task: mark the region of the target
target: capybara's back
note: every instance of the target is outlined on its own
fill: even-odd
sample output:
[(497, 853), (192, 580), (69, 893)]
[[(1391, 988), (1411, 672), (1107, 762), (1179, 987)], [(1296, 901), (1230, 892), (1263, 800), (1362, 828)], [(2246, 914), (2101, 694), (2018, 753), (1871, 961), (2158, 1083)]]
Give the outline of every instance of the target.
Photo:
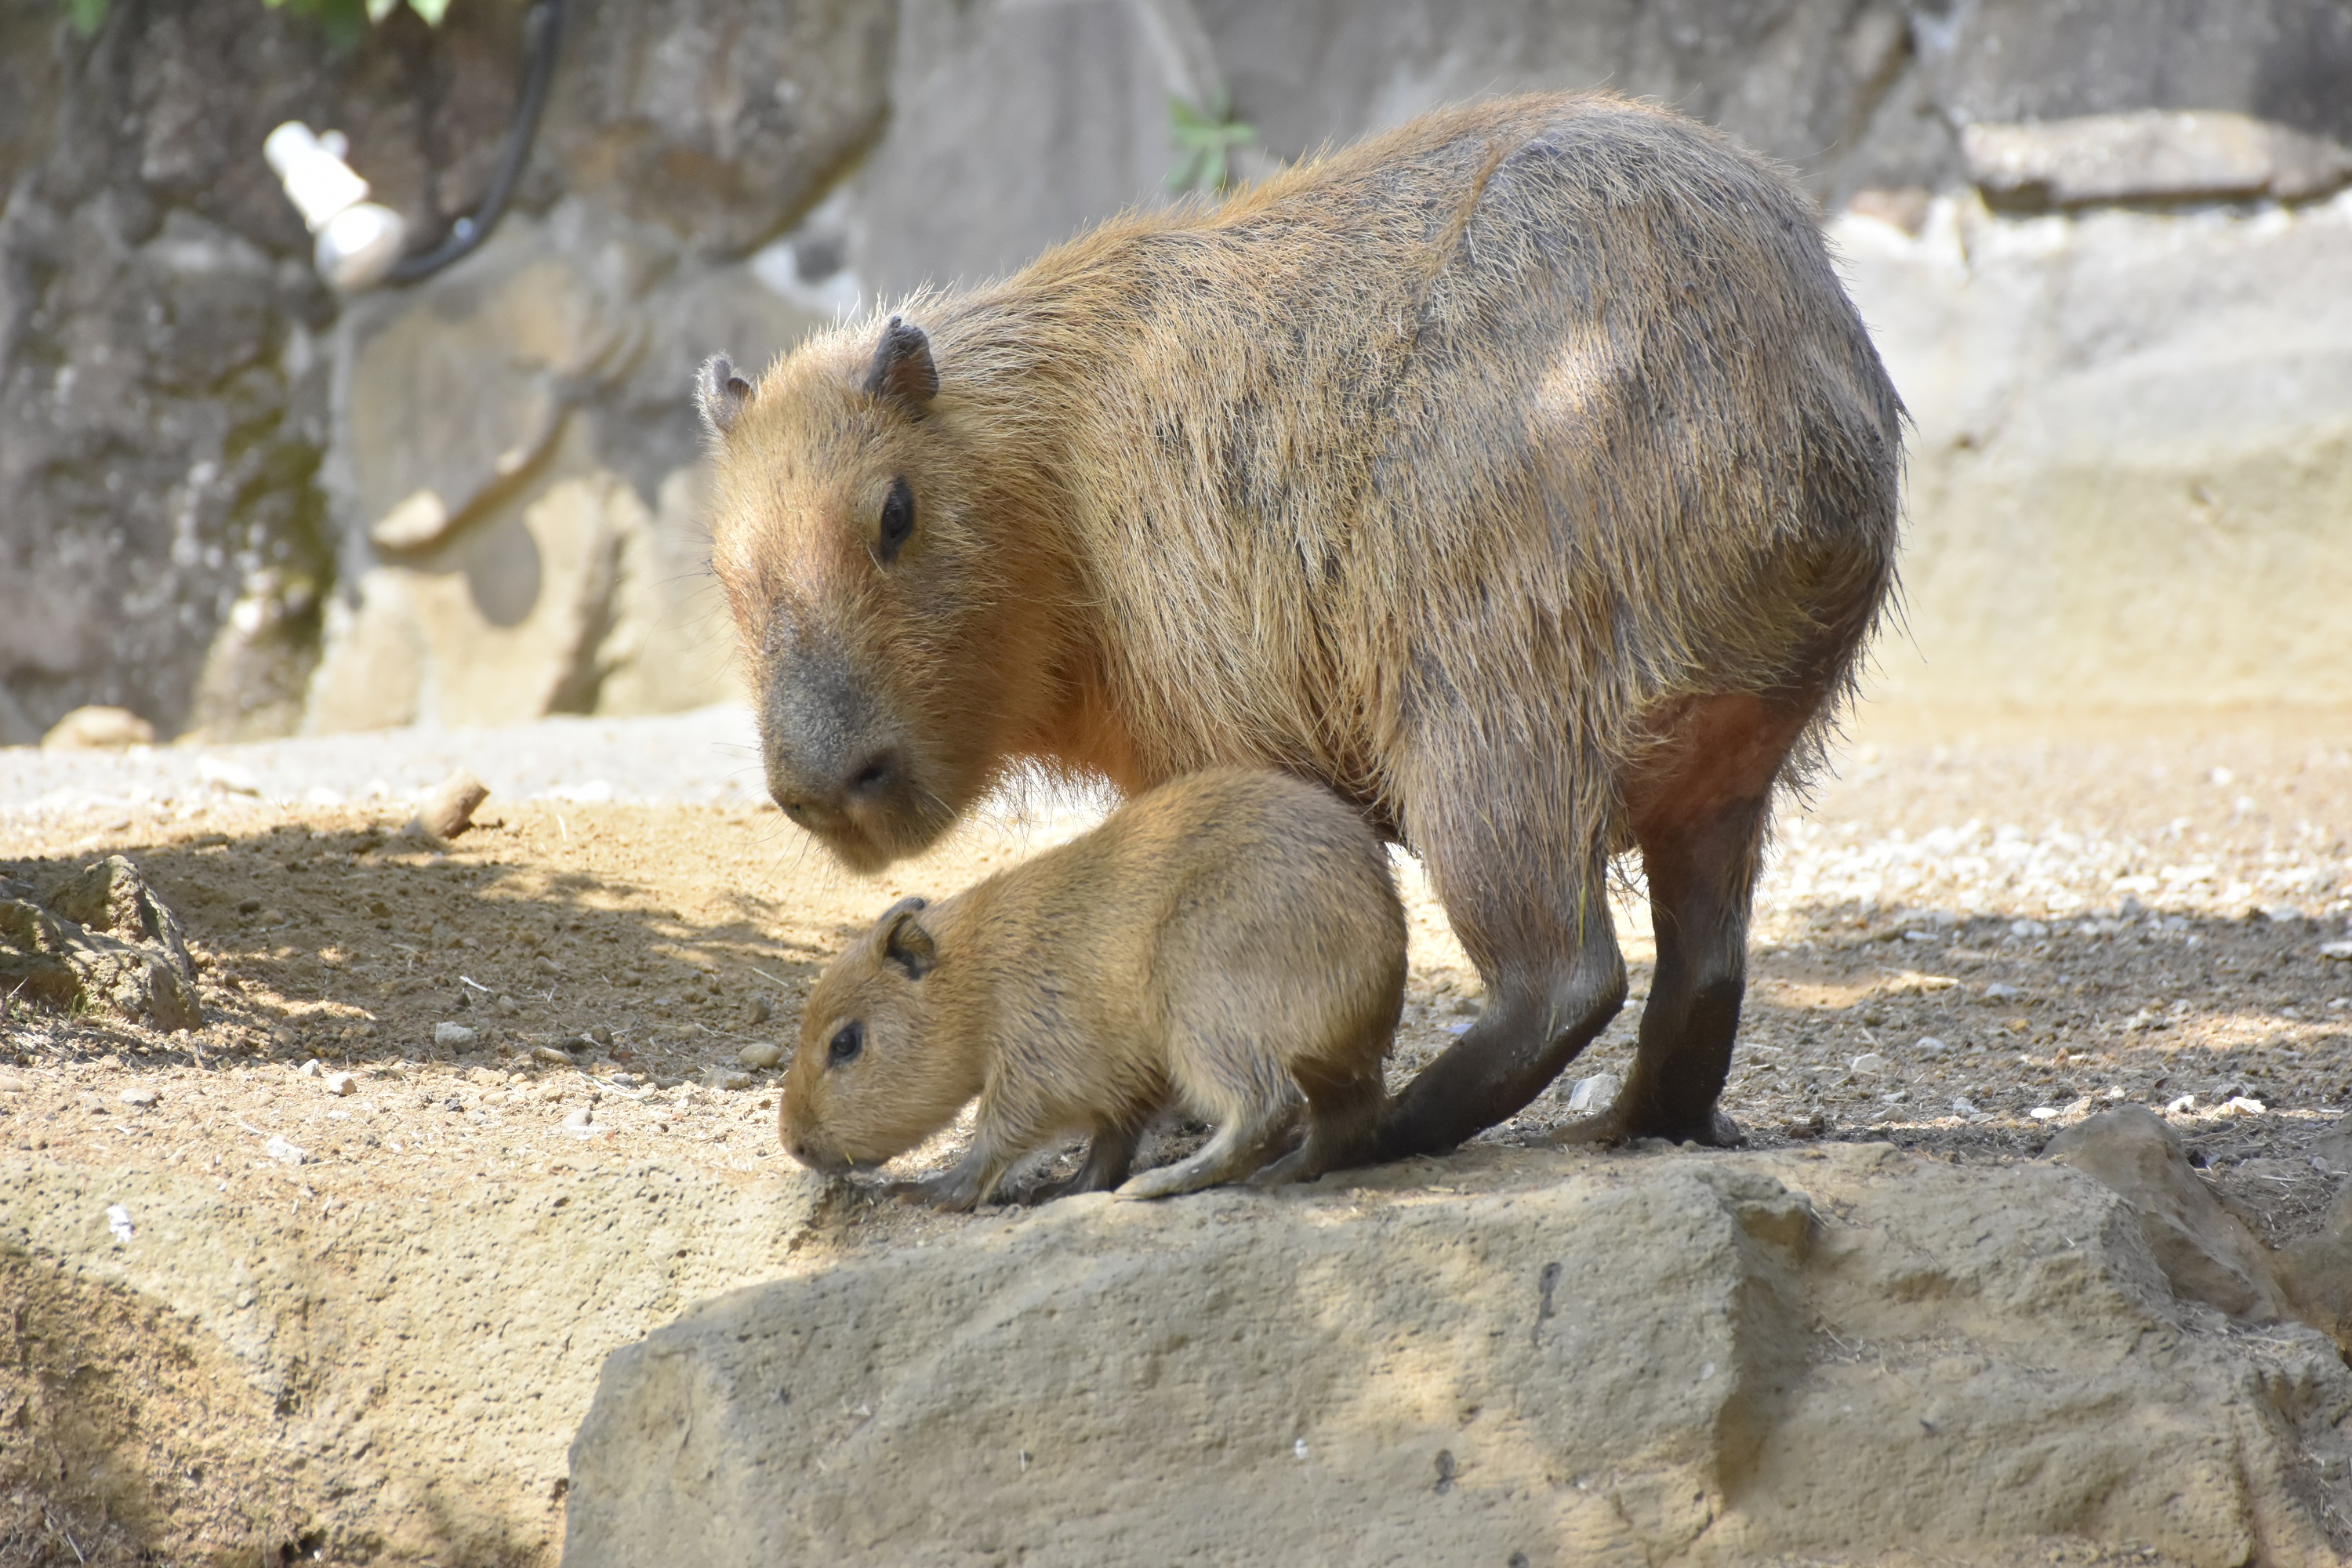
[(1100, 775), (1130, 791), (1213, 763), (1275, 766), (1321, 779), (1423, 857), (1491, 997), (1477, 1025), (1402, 1099), (1382, 1136), (1388, 1154), (1444, 1146), (1524, 1105), (1616, 1012), (1624, 979), (1604, 900), (1607, 857), (1639, 847), (1660, 922), (1660, 963), (1635, 1066), (1610, 1131), (1720, 1139), (1714, 1110), (1738, 1018), (1749, 893), (1774, 784), (1811, 750), (1892, 585), (1901, 410), (1798, 190), (1785, 174), (1705, 127), (1613, 97), (1526, 97), (1434, 113), (1211, 207), (1122, 219), (986, 289), (908, 301), (898, 317), (814, 340), (752, 385), (716, 361), (701, 390), (719, 446), (716, 553), (755, 677), (772, 791), (851, 865), (870, 868), (925, 846), (1022, 758)]

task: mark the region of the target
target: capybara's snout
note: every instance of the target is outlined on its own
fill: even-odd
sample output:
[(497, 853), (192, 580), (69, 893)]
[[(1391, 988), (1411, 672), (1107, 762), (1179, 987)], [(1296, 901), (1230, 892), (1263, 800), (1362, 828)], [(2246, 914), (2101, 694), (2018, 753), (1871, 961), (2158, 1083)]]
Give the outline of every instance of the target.
[(874, 869), (924, 834), (922, 803), (927, 797), (909, 751), (886, 710), (863, 691), (836, 658), (805, 655), (778, 658), (771, 668), (760, 712), (763, 764), (771, 795), (791, 820), (824, 839), (853, 869)]
[(807, 1129), (796, 1126), (788, 1112), (781, 1125), (781, 1141), (785, 1152), (806, 1169), (829, 1176), (846, 1175), (854, 1167), (854, 1163), (827, 1140)]

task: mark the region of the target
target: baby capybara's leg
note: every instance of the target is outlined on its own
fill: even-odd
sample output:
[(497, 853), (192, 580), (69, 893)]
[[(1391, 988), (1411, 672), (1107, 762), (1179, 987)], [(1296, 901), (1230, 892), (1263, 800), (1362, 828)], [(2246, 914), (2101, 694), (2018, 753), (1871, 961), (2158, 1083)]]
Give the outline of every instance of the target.
[(1238, 1115), (1222, 1121), (1210, 1142), (1189, 1158), (1143, 1173), (1129, 1179), (1116, 1191), (1120, 1198), (1149, 1199), (1188, 1193), (1248, 1177), (1265, 1165), (1273, 1148), (1291, 1123), (1293, 1106), (1280, 1101), (1249, 1105)]
[(1306, 1137), (1300, 1147), (1258, 1172), (1253, 1180), (1263, 1186), (1313, 1179), (1325, 1173), (1364, 1164), (1371, 1156), (1386, 1097), (1377, 1061), (1369, 1074), (1348, 1078), (1319, 1079), (1303, 1070), (1299, 1076), (1306, 1100)]
[(1718, 1145), (1738, 1142), (1738, 1131), (1716, 1108), (1729, 1066), (1744, 994), (1748, 928), (1772, 789), (1790, 750), (1811, 715), (1811, 706), (1736, 694), (1696, 700), (1677, 714), (1672, 736), (1645, 773), (1629, 782), (1628, 805), (1649, 888), (1657, 963), (1629, 1079), (1605, 1116), (1569, 1132), (1574, 1138), (1654, 1136)]
[(1187, 1159), (1137, 1174), (1117, 1189), (1121, 1198), (1157, 1198), (1239, 1180), (1265, 1165), (1297, 1116), (1297, 1092), (1276, 1058), (1256, 1041), (1252, 1022), (1236, 1020), (1171, 1028), (1168, 1047), (1170, 1074), (1180, 1100), (1214, 1121), (1218, 1130), (1206, 1145)]
[(1113, 1191), (1128, 1180), (1141, 1131), (1140, 1123), (1130, 1125), (1116, 1121), (1104, 1121), (1094, 1129), (1086, 1157), (1079, 1169), (1067, 1179), (1041, 1187), (1036, 1194), (1040, 1201), (1090, 1193)]
[(1612, 929), (1606, 896), (1605, 855), (1599, 844), (1547, 846), (1534, 827), (1478, 811), (1491, 797), (1415, 815), (1413, 843), (1431, 871), (1453, 929), (1486, 984), (1486, 1005), (1461, 1038), (1420, 1073), (1387, 1110), (1375, 1140), (1373, 1158), (1383, 1161), (1443, 1152), (1517, 1112), (1542, 1091), (1622, 1008), (1626, 990), (1625, 968)]

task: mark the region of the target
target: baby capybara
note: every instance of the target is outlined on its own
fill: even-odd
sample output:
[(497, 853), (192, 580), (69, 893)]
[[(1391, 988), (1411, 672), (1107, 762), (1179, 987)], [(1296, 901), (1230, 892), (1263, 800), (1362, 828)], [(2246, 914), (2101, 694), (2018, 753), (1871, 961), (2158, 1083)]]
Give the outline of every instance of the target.
[(1774, 789), (1811, 758), (1893, 584), (1901, 408), (1794, 181), (1724, 136), (1659, 109), (1608, 97), (1527, 96), (1437, 112), (1282, 174), (1224, 202), (1121, 217), (992, 285), (907, 300), (893, 314), (814, 336), (753, 382), (714, 360), (699, 385), (715, 449), (714, 554), (752, 676), (769, 787), (786, 812), (854, 868), (871, 869), (923, 847), (1021, 764), (1103, 778), (1129, 794), (1212, 765), (1271, 767), (1321, 781), (1423, 860), (1489, 997), (1477, 1022), (1383, 1114), (1382, 1156), (1445, 1148), (1532, 1100), (1622, 1005), (1626, 976), (1604, 894), (1612, 855), (1640, 851), (1658, 956), (1629, 1080), (1593, 1135), (1735, 1136), (1716, 1112), (1741, 1006), (1750, 900)]
[[(904, 899), (828, 967), (811, 994), (779, 1117), (785, 1149), (811, 1168), (835, 1173), (896, 1157), (949, 1124), (975, 1095), (980, 1100), (971, 1151), (955, 1166), (905, 1191), (961, 1210), (986, 1199), (1013, 1163), (1060, 1133), (1090, 1134), (1087, 1160), (1065, 1189), (1160, 1197), (1262, 1173), (1265, 1180), (1306, 1179), (1366, 1158), (1383, 1097), (1381, 1066), (1400, 1016), (1407, 934), (1384, 849), (1354, 812), (1320, 787), (1276, 773), (1221, 769), (1184, 777), (1134, 798), (1097, 829), (936, 903)], [(1138, 1135), (1153, 1118), (1178, 1106), (1214, 1121), (1216, 1135), (1192, 1157), (1127, 1178)], [(1297, 1152), (1267, 1164), (1303, 1101), (1307, 1137)]]

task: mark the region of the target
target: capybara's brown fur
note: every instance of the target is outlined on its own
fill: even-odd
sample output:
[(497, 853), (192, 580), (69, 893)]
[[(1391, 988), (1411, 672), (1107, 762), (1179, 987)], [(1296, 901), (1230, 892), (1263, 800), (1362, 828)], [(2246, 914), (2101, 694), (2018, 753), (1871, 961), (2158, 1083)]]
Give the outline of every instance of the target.
[(1402, 1096), (1382, 1123), (1382, 1156), (1446, 1147), (1531, 1100), (1622, 1005), (1625, 978), (1603, 891), (1610, 856), (1638, 847), (1652, 899), (1659, 962), (1630, 1079), (1600, 1132), (1732, 1137), (1715, 1112), (1740, 1009), (1750, 893), (1774, 786), (1811, 757), (1892, 585), (1902, 411), (1795, 184), (1727, 138), (1661, 110), (1607, 97), (1527, 96), (1434, 113), (1213, 205), (1121, 218), (988, 287), (908, 300), (892, 316), (814, 337), (752, 383), (714, 360), (699, 390), (716, 447), (714, 553), (752, 673), (772, 792), (852, 868), (873, 868), (925, 846), (1022, 763), (1104, 778), (1129, 793), (1215, 763), (1273, 767), (1324, 782), (1422, 857), (1489, 995), (1477, 1024)]
[[(828, 967), (811, 994), (779, 1117), (785, 1149), (812, 1168), (837, 1172), (896, 1157), (949, 1123), (977, 1095), (974, 1143), (959, 1165), (911, 1189), (942, 1206), (966, 1208), (987, 1197), (1011, 1165), (1059, 1133), (1091, 1134), (1087, 1161), (1066, 1189), (1156, 1197), (1251, 1175), (1301, 1180), (1365, 1158), (1383, 1097), (1381, 1066), (1400, 1017), (1407, 932), (1384, 849), (1353, 810), (1317, 785), (1265, 772), (1213, 769), (1140, 795), (1095, 830), (934, 904), (905, 899)], [(1217, 1122), (1218, 1133), (1193, 1157), (1127, 1179), (1137, 1137), (1151, 1118), (1178, 1104)], [(1303, 1100), (1307, 1137), (1295, 1152), (1268, 1167), (1269, 1155)]]

